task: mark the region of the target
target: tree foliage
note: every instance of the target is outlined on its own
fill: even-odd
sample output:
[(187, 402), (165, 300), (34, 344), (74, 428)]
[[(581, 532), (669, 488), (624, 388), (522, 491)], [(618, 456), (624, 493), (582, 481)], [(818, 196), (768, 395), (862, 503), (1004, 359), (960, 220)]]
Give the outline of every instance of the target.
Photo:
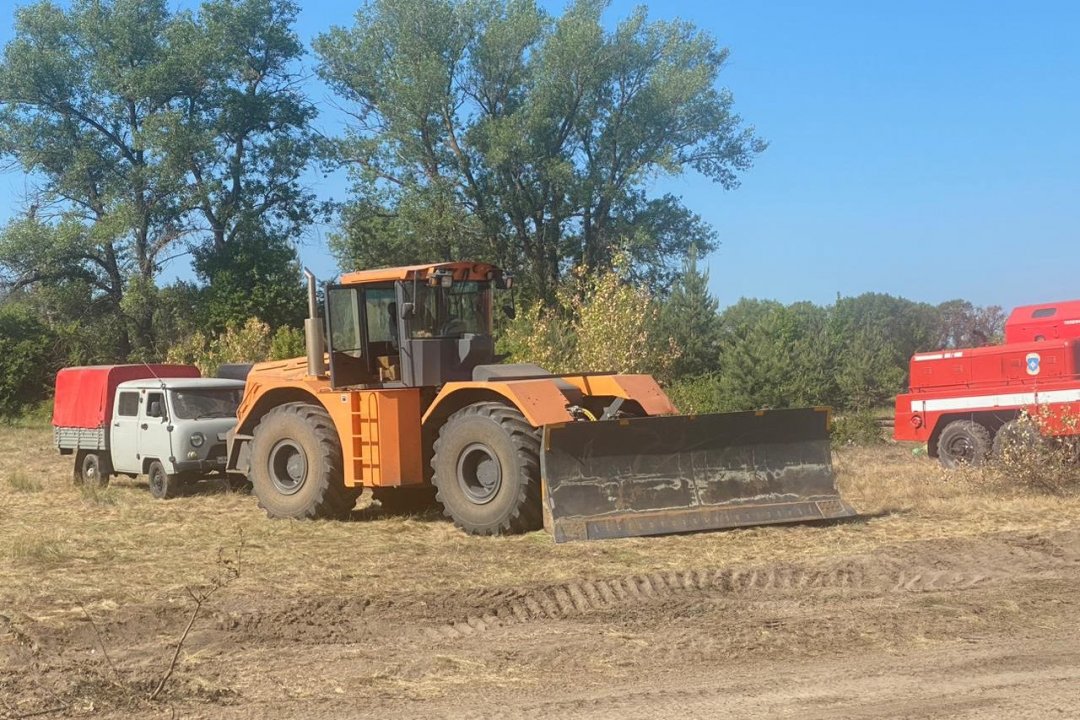
[(672, 362), (671, 375), (678, 377), (693, 377), (705, 375), (715, 370), (720, 350), (721, 321), (718, 312), (718, 303), (708, 290), (709, 275), (707, 270), (702, 271), (698, 267), (697, 248), (692, 246), (681, 273), (675, 281), (670, 294), (665, 303), (661, 318), (664, 329), (680, 352)]
[(16, 11), (14, 39), (5, 47), (0, 68), (0, 155), (12, 158), (41, 185), (25, 218), (7, 227), (0, 242), (0, 271), (10, 289), (81, 282), (119, 323), (116, 357), (154, 355), (155, 278), (165, 264), (191, 246), (204, 246), (202, 275), (212, 282), (213, 256), (235, 240), (244, 242), (247, 258), (262, 245), (278, 253), (312, 216), (314, 200), (300, 185), (299, 174), (312, 157), (314, 141), (308, 124), (314, 112), (295, 87), (298, 73), (294, 65), (302, 50), (291, 28), (297, 9), (289, 0), (206, 0), (197, 14), (171, 11), (163, 0), (77, 0), (67, 8), (42, 0)]
[(554, 307), (539, 301), (532, 302), (507, 329), (503, 344), (517, 361), (535, 363), (553, 372), (610, 371), (666, 375), (677, 352), (658, 324), (662, 305), (644, 288), (628, 281), (625, 257), (616, 258), (613, 270), (594, 274), (577, 271), (572, 274), (574, 282), (560, 287)]
[(13, 416), (29, 405), (46, 397), (54, 374), (60, 365), (55, 349), (57, 338), (41, 320), (29, 308), (18, 304), (8, 303), (0, 307), (0, 416)]
[(355, 122), (337, 148), (340, 160), (351, 168), (358, 199), (345, 211), (345, 232), (333, 244), (345, 267), (476, 256), (522, 270), (526, 288), (550, 303), (569, 268), (603, 273), (619, 252), (629, 253), (632, 278), (660, 288), (671, 280), (691, 243), (706, 252), (716, 244), (712, 230), (673, 196), (651, 197), (645, 191), (654, 177), (694, 171), (729, 189), (764, 146), (733, 112), (731, 95), (715, 86), (728, 52), (705, 33), (684, 21), (650, 21), (641, 7), (606, 31), (601, 16), (607, 4), (598, 0), (577, 0), (560, 16), (552, 17), (532, 0), (373, 0), (359, 9), (352, 28), (336, 27), (315, 40), (321, 75), (347, 103)]

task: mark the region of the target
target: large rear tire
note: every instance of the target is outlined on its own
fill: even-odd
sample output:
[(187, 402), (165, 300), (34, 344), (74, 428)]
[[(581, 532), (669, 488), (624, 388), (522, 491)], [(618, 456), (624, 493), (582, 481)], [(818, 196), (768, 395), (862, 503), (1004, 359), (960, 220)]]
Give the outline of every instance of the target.
[(346, 490), (343, 480), (343, 464), (341, 444), (334, 424), (324, 408), (306, 403), (289, 403), (272, 409), (263, 417), (253, 433), (250, 478), (259, 505), (272, 518), (312, 519), (345, 517), (355, 504), (355, 496)]
[(539, 465), (540, 440), (538, 430), (531, 426), (517, 409), (493, 402), (482, 402), (467, 406), (451, 415), (440, 429), (431, 464), (437, 500), (457, 526), (470, 534), (495, 535), (527, 532), (542, 527), (541, 488)]
[(990, 454), (992, 447), (992, 442), (989, 430), (977, 422), (966, 420), (958, 420), (950, 423), (944, 428), (938, 440), (938, 453), (939, 461), (945, 468), (952, 469), (964, 466), (971, 466), (975, 467), (984, 465)]

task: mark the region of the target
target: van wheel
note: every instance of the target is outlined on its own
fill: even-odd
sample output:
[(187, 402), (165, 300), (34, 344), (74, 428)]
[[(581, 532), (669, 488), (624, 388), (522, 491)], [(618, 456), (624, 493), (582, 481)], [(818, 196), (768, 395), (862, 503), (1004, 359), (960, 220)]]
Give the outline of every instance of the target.
[(432, 458), (433, 482), (437, 490), (436, 498), (456, 525), (470, 534), (495, 535), (526, 532), (542, 527), (541, 489), (539, 467), (540, 442), (538, 433), (517, 409), (493, 402), (483, 402), (470, 405), (450, 416), (440, 430)]
[(148, 482), (150, 491), (153, 497), (160, 499), (170, 499), (179, 495), (183, 485), (182, 477), (167, 474), (162, 463), (156, 460), (150, 463), (148, 470)]
[(938, 440), (938, 454), (940, 463), (949, 470), (964, 466), (982, 466), (986, 461), (991, 451), (992, 443), (989, 430), (981, 424), (967, 420), (958, 420), (952, 422), (944, 428)]
[(259, 504), (270, 517), (304, 519), (345, 517), (355, 504), (356, 495), (344, 487), (342, 451), (336, 428), (325, 408), (305, 403), (289, 403), (274, 408), (263, 417), (254, 431), (251, 446), (250, 479)]
[(98, 453), (81, 451), (76, 455), (74, 471), (75, 484), (101, 488), (108, 485), (110, 477), (108, 465)]

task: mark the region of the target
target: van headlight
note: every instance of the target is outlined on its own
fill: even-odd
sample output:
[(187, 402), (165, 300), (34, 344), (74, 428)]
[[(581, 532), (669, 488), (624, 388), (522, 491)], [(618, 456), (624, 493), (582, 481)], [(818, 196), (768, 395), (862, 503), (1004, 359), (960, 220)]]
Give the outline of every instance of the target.
[(190, 444), (194, 447), (201, 447), (205, 442), (205, 436), (200, 432), (194, 432), (190, 437)]

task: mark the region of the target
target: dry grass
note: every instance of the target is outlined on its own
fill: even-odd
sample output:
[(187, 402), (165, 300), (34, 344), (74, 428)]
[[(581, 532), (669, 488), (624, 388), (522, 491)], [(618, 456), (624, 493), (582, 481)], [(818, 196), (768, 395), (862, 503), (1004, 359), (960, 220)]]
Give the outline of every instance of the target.
[(207, 493), (164, 502), (152, 499), (143, 481), (119, 480), (102, 492), (81, 491), (71, 483), (71, 458), (56, 455), (48, 430), (1, 428), (0, 433), (0, 477), (21, 473), (41, 491), (0, 493), (0, 614), (10, 609), (45, 621), (78, 618), (80, 603), (104, 610), (128, 603), (183, 597), (183, 588), (213, 573), (220, 548), (234, 546), (241, 530), (245, 538), (244, 573), (229, 592), (287, 596), (338, 593), (384, 596), (402, 592), (557, 581), (574, 577), (602, 577), (658, 569), (712, 567), (862, 551), (908, 539), (972, 535), (1006, 530), (1040, 530), (1074, 526), (1080, 516), (1080, 499), (984, 487), (971, 476), (945, 476), (930, 459), (913, 457), (906, 446), (840, 450), (835, 462), (843, 495), (868, 517), (857, 522), (739, 530), (670, 537), (556, 545), (543, 533), (496, 539), (467, 537), (437, 518), (366, 519), (354, 522), (292, 522), (267, 520), (251, 497), (228, 493)]

